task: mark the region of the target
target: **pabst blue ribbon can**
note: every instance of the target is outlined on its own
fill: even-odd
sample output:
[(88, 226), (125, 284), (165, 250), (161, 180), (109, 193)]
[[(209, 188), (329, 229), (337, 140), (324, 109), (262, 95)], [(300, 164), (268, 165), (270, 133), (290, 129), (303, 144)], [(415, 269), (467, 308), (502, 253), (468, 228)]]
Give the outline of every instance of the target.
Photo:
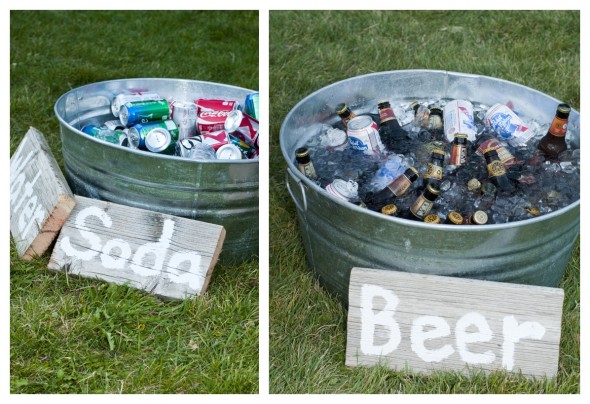
[(379, 154), (384, 148), (376, 125), (370, 116), (366, 115), (360, 115), (348, 121), (347, 132), (348, 140), (352, 148), (358, 150), (362, 151), (366, 154), (371, 155)]
[(520, 118), (509, 108), (505, 105), (501, 104), (494, 104), (488, 111), (485, 117), (485, 123), (491, 127), (501, 138), (506, 140), (511, 146), (516, 147), (527, 143), (533, 136), (534, 132), (528, 128)]
[(473, 106), (470, 101), (462, 100), (453, 100), (446, 104), (443, 111), (444, 117), (444, 132), (449, 142), (453, 141), (455, 135), (459, 134), (466, 135), (469, 141), (474, 141), (476, 137), (476, 129), (473, 112)]

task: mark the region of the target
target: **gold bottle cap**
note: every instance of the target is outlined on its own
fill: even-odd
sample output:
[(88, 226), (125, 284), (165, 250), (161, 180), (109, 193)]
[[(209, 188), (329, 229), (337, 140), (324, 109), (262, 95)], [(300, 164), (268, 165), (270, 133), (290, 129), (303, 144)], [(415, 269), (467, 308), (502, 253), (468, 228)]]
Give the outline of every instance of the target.
[(451, 211), (447, 216), (448, 220), (453, 224), (459, 225), (462, 224), (463, 220), (463, 218), (461, 214), (455, 211)]
[(385, 214), (386, 215), (395, 215), (398, 209), (396, 205), (394, 204), (388, 204), (390, 205), (386, 205), (381, 208), (381, 213)]
[(458, 134), (454, 135), (454, 138), (466, 139), (469, 137), (465, 134)]
[(467, 184), (469, 191), (476, 191), (480, 189), (481, 188), (481, 184), (479, 180), (475, 178), (470, 179)]
[(302, 158), (300, 157), (307, 157), (305, 156), (309, 155), (309, 150), (306, 148), (298, 148), (296, 151), (296, 157)]
[(440, 217), (436, 214), (429, 214), (424, 218), (424, 222), (430, 223), (433, 224), (439, 224), (440, 222)]
[(433, 153), (439, 154), (443, 156), (444, 156), (446, 155), (445, 151), (444, 151), (440, 149), (436, 148), (434, 149), (433, 149), (431, 153), (435, 154)]
[(343, 104), (338, 104), (336, 108), (336, 113), (339, 115), (343, 114), (349, 107), (347, 103), (341, 103)]
[(435, 195), (439, 195), (441, 191), (440, 192), (440, 187), (439, 189), (438, 185), (430, 184), (428, 184), (426, 188), (429, 192)]
[(525, 209), (526, 211), (534, 216), (536, 216), (540, 215), (540, 211), (536, 208), (532, 207), (526, 207)]
[(563, 113), (568, 114), (571, 112), (571, 108), (568, 104), (562, 103), (563, 104), (559, 104), (557, 108), (557, 111)]

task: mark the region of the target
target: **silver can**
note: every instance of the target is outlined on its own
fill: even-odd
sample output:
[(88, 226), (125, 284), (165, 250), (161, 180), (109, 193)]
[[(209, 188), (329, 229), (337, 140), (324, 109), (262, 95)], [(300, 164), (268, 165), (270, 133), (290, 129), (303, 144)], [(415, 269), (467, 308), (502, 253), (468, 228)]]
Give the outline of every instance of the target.
[(126, 94), (122, 93), (114, 97), (111, 103), (111, 112), (115, 117), (119, 117), (119, 113), (121, 106), (128, 102), (140, 101), (149, 100), (158, 100), (162, 98), (157, 93), (147, 92), (149, 93)]
[(234, 132), (239, 129), (240, 126), (244, 117), (242, 111), (236, 109), (229, 112), (224, 123), (224, 130), (229, 134)]
[(444, 119), (444, 132), (449, 142), (454, 140), (455, 135), (459, 134), (466, 135), (469, 141), (474, 141), (476, 137), (476, 128), (474, 120), (473, 109), (472, 103), (466, 100), (454, 100), (447, 103), (443, 109)]
[(172, 120), (177, 124), (179, 132), (179, 138), (180, 140), (196, 136), (197, 105), (193, 102), (171, 102), (172, 110)]
[(232, 160), (238, 160), (243, 158), (242, 152), (238, 147), (233, 144), (227, 144), (221, 146), (216, 152), (217, 159)]
[(332, 183), (327, 185), (325, 188), (326, 191), (332, 195), (340, 199), (345, 200), (350, 202), (358, 197), (358, 183), (354, 181), (350, 180), (348, 181), (340, 179), (335, 179)]
[(353, 149), (364, 151), (365, 154), (372, 155), (378, 154), (385, 149), (383, 145), (376, 125), (370, 116), (366, 115), (360, 115), (348, 121), (347, 130), (348, 141)]

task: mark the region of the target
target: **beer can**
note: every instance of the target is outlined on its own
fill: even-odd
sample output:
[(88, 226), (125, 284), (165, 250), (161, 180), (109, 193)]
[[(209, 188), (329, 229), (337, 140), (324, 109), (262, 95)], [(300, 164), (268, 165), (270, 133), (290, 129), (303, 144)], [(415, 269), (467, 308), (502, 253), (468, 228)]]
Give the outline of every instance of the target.
[(179, 132), (179, 140), (196, 136), (197, 105), (193, 103), (181, 102), (176, 101), (170, 104), (172, 112), (172, 120), (177, 124)]
[(348, 140), (352, 148), (358, 150), (363, 151), (365, 154), (372, 155), (378, 154), (385, 149), (382, 143), (377, 127), (371, 117), (367, 115), (360, 115), (348, 121), (347, 132)]
[(476, 128), (474, 120), (473, 109), (472, 103), (466, 100), (454, 100), (447, 103), (443, 109), (444, 119), (444, 133), (450, 143), (457, 134), (467, 135), (467, 140), (474, 141), (476, 136)]
[(140, 124), (150, 122), (170, 119), (170, 110), (168, 101), (163, 99), (158, 100), (149, 100), (129, 102), (126, 103), (121, 107), (119, 117), (122, 123), (127, 126), (132, 126), (136, 124)]
[(120, 112), (120, 108), (125, 104), (129, 102), (141, 101), (150, 100), (159, 100), (163, 98), (156, 93), (152, 92), (138, 92), (134, 93), (123, 93), (116, 95), (113, 99), (111, 103), (111, 111), (114, 116), (118, 117)]
[(511, 146), (516, 147), (526, 144), (534, 135), (534, 132), (527, 127), (524, 123), (510, 108), (505, 105), (499, 103), (492, 106), (485, 115), (485, 123), (491, 127), (500, 137), (508, 142)]
[(179, 135), (178, 128), (174, 121), (169, 120), (144, 124), (137, 124), (130, 128), (128, 133), (129, 143), (129, 147), (142, 150), (148, 150), (145, 141), (147, 135), (153, 130), (159, 128), (163, 129), (171, 133), (171, 137), (177, 140)]
[(251, 93), (246, 96), (245, 101), (245, 113), (251, 117), (257, 120), (259, 120), (259, 93)]
[(233, 160), (237, 160), (242, 159), (243, 155), (241, 150), (236, 145), (232, 144), (226, 144), (217, 149), (216, 153), (217, 159)]
[(212, 146), (202, 142), (196, 138), (186, 138), (181, 140), (178, 144), (179, 154), (181, 157), (193, 159), (198, 160), (208, 160), (217, 159), (216, 153)]
[(358, 183), (351, 180), (347, 181), (340, 179), (335, 179), (332, 183), (328, 184), (325, 188), (326, 191), (332, 195), (342, 200), (350, 201), (354, 200), (358, 198)]

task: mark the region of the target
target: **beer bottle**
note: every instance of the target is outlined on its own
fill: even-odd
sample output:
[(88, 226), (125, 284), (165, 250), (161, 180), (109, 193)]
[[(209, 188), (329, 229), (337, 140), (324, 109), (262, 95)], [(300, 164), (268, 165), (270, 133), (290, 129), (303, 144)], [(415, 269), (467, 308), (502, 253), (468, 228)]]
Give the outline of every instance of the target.
[(451, 151), (450, 163), (448, 163), (452, 165), (459, 166), (465, 164), (467, 159), (467, 135), (457, 134), (454, 138)]
[(389, 100), (384, 99), (378, 101), (379, 116), (380, 120), (379, 129), (379, 134), (382, 142), (389, 151), (399, 154), (404, 154), (412, 148), (405, 144), (409, 138), (408, 134), (399, 124), (396, 118), (390, 103)]
[(313, 180), (317, 180), (318, 176), (317, 175), (309, 154), (309, 150), (304, 147), (296, 149), (296, 159), (299, 171), (303, 173), (307, 177)]
[(429, 184), (434, 183), (440, 186), (441, 181), (442, 183), (444, 158), (446, 153), (442, 150), (438, 149), (433, 149), (431, 153), (431, 161), (427, 164), (427, 169), (423, 177), (423, 182), (422, 186), (425, 187)]
[(496, 187), (508, 192), (512, 192), (516, 189), (513, 184), (508, 177), (506, 173), (506, 170), (500, 159), (496, 150), (492, 148), (489, 148), (484, 151), (484, 157), (486, 161), (488, 174), (490, 180)]
[(342, 104), (338, 104), (336, 108), (336, 112), (340, 117), (344, 126), (347, 127), (348, 122), (352, 119), (357, 116), (354, 112), (353, 113), (347, 103), (340, 103)]
[(459, 213), (455, 211), (451, 211), (447, 216), (445, 223), (446, 224), (460, 225), (463, 224), (463, 216)]
[(414, 124), (425, 128), (428, 127), (429, 123), (430, 110), (426, 107), (422, 105), (417, 101), (415, 101), (409, 106), (414, 112)]
[(417, 179), (418, 179), (419, 175), (417, 171), (414, 167), (409, 167), (399, 176), (395, 179), (383, 189), (375, 193), (368, 193), (366, 199), (366, 204), (372, 210), (380, 210), (382, 206), (386, 204), (386, 202), (390, 201), (404, 194)]
[(571, 108), (568, 104), (562, 103), (558, 105), (556, 113), (551, 125), (546, 135), (542, 138), (537, 147), (541, 152), (550, 158), (556, 158), (559, 154), (567, 149), (565, 138), (568, 120)]
[(429, 184), (424, 191), (416, 200), (410, 208), (408, 218), (412, 220), (416, 220), (423, 221), (424, 219), (429, 213), (433, 206), (436, 199), (440, 194), (440, 190), (436, 184)]
[(437, 106), (431, 106), (430, 109), (429, 122), (428, 127), (429, 129), (438, 131), (443, 129), (443, 109)]
[(481, 209), (488, 209), (494, 204), (496, 196), (496, 192), (497, 190), (495, 185), (490, 182), (487, 182), (481, 186), (481, 193), (478, 199), (474, 203), (476, 208)]

